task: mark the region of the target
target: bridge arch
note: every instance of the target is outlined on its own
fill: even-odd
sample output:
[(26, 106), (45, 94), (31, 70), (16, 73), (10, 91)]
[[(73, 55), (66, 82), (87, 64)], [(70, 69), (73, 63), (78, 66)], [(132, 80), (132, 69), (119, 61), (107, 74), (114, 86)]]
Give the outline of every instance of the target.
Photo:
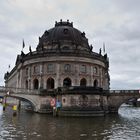
[(6, 97), (14, 98), (19, 100), (25, 102), (29, 103), (32, 107), (33, 109), (33, 111), (37, 112), (38, 111), (37, 107), (37, 103), (32, 99), (31, 98), (24, 96), (23, 98), (22, 96), (18, 94), (19, 95), (7, 95)]
[(107, 96), (108, 108), (109, 112), (112, 113), (118, 112), (118, 111), (120, 107), (123, 103), (127, 103), (128, 101), (132, 99), (136, 99), (136, 101), (139, 97), (140, 99), (140, 94), (138, 93), (113, 93)]

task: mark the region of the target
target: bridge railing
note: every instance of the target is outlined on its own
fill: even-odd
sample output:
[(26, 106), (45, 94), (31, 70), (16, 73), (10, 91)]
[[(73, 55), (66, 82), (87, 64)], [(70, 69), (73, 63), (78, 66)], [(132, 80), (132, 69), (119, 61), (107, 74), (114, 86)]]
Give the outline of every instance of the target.
[[(29, 89), (20, 88), (8, 87), (0, 86), (0, 92), (8, 93), (9, 91), (9, 95), (11, 93), (16, 93), (19, 94), (17, 93), (28, 94), (41, 94), (42, 90), (38, 89), (39, 90)], [(140, 93), (140, 90), (106, 90), (108, 91), (104, 90), (102, 90), (106, 93), (111, 93), (111, 94), (115, 93), (113, 94), (126, 93), (126, 94), (129, 93), (130, 95), (130, 93), (134, 94), (132, 93)], [(49, 92), (46, 92), (46, 89), (45, 92), (47, 93)]]
[(109, 93), (127, 93), (125, 94), (130, 93), (140, 93), (140, 90), (109, 90)]
[(19, 94), (17, 93), (30, 94), (39, 94), (39, 90), (26, 89), (20, 88), (6, 87), (0, 86), (0, 91), (3, 92), (7, 93), (8, 94), (12, 93), (16, 93)]

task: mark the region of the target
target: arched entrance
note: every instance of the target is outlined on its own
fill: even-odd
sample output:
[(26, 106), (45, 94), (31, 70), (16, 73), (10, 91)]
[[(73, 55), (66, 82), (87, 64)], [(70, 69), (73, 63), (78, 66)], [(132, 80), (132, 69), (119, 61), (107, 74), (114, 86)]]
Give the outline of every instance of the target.
[(47, 83), (47, 89), (54, 89), (54, 79), (52, 78), (48, 78)]
[(80, 81), (80, 86), (86, 86), (87, 82), (85, 78), (82, 78)]
[(94, 87), (98, 87), (98, 81), (96, 80), (94, 80)]
[(39, 87), (39, 83), (38, 79), (34, 79), (33, 84), (34, 89), (38, 89)]
[(67, 87), (71, 86), (71, 79), (69, 78), (65, 78), (63, 81), (63, 86)]

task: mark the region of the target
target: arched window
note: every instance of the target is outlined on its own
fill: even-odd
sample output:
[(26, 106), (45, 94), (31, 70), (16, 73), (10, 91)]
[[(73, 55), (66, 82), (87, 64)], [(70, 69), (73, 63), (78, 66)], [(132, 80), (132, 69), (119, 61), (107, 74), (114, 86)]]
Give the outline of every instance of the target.
[(26, 67), (26, 76), (28, 76), (29, 72), (28, 74), (29, 70), (28, 67), (27, 69)]
[(28, 80), (26, 80), (25, 84), (25, 88), (28, 89)]
[(98, 87), (98, 81), (96, 80), (94, 80), (94, 87)]
[(38, 79), (34, 79), (33, 83), (34, 89), (38, 89), (39, 87), (39, 83)]
[(71, 86), (71, 79), (69, 78), (65, 78), (63, 81), (63, 86), (67, 87)]
[(80, 81), (80, 86), (86, 86), (87, 82), (85, 78), (82, 78)]
[(47, 89), (54, 89), (54, 79), (52, 78), (48, 78), (47, 83)]

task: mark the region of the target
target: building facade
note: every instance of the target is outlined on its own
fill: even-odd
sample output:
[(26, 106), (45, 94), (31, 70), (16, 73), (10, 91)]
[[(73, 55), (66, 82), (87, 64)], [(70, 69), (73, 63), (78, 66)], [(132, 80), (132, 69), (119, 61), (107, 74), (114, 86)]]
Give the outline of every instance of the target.
[(82, 86), (89, 87), (89, 86), (97, 88), (98, 87), (108, 91), (110, 82), (109, 71), (109, 60), (106, 54), (102, 54), (100, 49), (99, 53), (94, 52), (94, 49), (92, 45), (89, 45), (88, 40), (84, 32), (82, 32), (72, 26), (74, 25), (68, 21), (64, 21), (60, 20), (60, 22), (56, 22), (54, 27), (50, 29), (45, 31), (43, 35), (39, 38), (39, 42), (36, 48), (36, 51), (32, 51), (29, 47), (29, 53), (25, 54), (22, 52), (17, 57), (16, 63), (14, 68), (9, 72), (5, 73), (5, 86), (8, 87), (20, 88), (29, 89), (41, 89), (52, 90), (61, 87)]

